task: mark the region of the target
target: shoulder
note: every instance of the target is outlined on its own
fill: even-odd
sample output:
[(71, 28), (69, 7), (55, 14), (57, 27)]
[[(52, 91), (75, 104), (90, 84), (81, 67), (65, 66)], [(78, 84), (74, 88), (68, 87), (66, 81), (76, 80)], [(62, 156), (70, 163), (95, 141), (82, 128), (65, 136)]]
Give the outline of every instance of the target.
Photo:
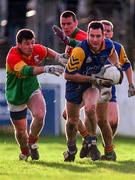
[(87, 39), (87, 33), (86, 33), (82, 31), (79, 31), (81, 32), (77, 34), (75, 38), (76, 40), (80, 40), (81, 41), (85, 39)]
[(12, 59), (19, 58), (21, 55), (18, 50), (16, 46), (14, 47), (12, 47), (9, 51), (7, 57), (7, 59)]
[(114, 46), (118, 48), (122, 48), (124, 46), (120, 43), (115, 41), (113, 41)]
[(66, 72), (70, 73), (73, 72), (71, 73), (76, 73), (81, 67), (81, 66), (83, 63), (85, 58), (85, 54), (84, 50), (80, 47), (75, 47), (77, 48), (74, 48), (70, 57), (67, 64), (66, 68)]
[(118, 54), (118, 55), (123, 54), (125, 54), (126, 53), (124, 48), (122, 44), (115, 41), (113, 41), (114, 45), (115, 48)]
[(115, 47), (113, 41), (111, 39), (105, 38), (105, 49), (115, 49)]
[(34, 47), (34, 53), (38, 54), (44, 57), (46, 57), (47, 53), (47, 48), (44, 46), (40, 44), (35, 44)]
[(84, 59), (85, 58), (85, 54), (84, 50), (80, 47), (77, 47), (73, 49), (71, 56), (75, 57), (73, 58), (78, 58), (79, 56), (79, 59)]
[(87, 38), (87, 33), (84, 31), (78, 28), (77, 27), (72, 35), (72, 39), (73, 38), (77, 40), (81, 41)]
[(113, 45), (113, 41), (111, 39), (105, 38), (105, 44), (109, 45)]
[(88, 46), (87, 40), (84, 40), (80, 42), (78, 46), (81, 46), (79, 47), (84, 48)]

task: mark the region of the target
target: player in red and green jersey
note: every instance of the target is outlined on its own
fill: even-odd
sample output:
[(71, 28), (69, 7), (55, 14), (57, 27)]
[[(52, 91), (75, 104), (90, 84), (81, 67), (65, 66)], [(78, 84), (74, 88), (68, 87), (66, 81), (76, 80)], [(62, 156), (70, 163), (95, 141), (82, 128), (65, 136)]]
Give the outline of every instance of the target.
[[(62, 29), (66, 36), (67, 36), (73, 39), (81, 41), (87, 38), (87, 33), (84, 31), (78, 28), (78, 21), (76, 16), (74, 12), (68, 10), (66, 11), (65, 11), (61, 14), (60, 19), (60, 24)], [(67, 45), (65, 51), (65, 53), (68, 53), (70, 55), (73, 48), (72, 47)]]
[[(44, 66), (39, 66), (42, 61), (47, 57), (53, 58), (63, 64), (65, 60), (62, 58), (60, 54), (56, 52), (49, 48), (43, 46), (39, 44), (35, 44), (35, 36), (33, 31), (29, 29), (21, 29), (16, 36), (16, 46), (11, 48), (7, 56), (6, 61), (6, 70), (7, 74), (6, 85), (6, 97), (10, 113), (10, 118), (15, 130), (15, 136), (16, 140), (20, 147), (21, 152), (19, 156), (19, 160), (26, 160), (30, 154), (33, 161), (39, 159), (38, 147), (37, 144), (38, 138), (43, 127), (46, 113), (46, 108), (45, 101), (41, 92), (40, 87), (37, 76), (42, 73), (49, 73), (59, 75), (63, 73), (63, 67), (58, 65)], [(32, 117), (32, 121), (30, 126), (29, 135), (27, 132), (27, 124), (26, 120), (27, 108), (30, 110)]]
[[(67, 10), (63, 12), (60, 17), (60, 23), (62, 30), (62, 31), (66, 37), (70, 37), (73, 40), (74, 39), (78, 41), (82, 41), (86, 39), (87, 39), (87, 33), (84, 31), (78, 28), (78, 21), (76, 15), (73, 11)], [(88, 136), (89, 135), (82, 121), (80, 119), (78, 125), (78, 130), (82, 137), (84, 138)], [(73, 49), (74, 48), (68, 45), (66, 45), (65, 52), (66, 54), (70, 55)], [(64, 108), (63, 114), (63, 118), (66, 119), (66, 111)]]

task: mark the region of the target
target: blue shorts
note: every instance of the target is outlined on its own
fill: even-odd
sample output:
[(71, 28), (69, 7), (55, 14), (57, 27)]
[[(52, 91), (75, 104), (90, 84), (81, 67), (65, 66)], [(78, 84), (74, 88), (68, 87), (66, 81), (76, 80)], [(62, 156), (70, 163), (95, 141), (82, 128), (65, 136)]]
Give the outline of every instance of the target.
[(117, 102), (116, 97), (116, 88), (113, 84), (112, 89), (111, 94), (112, 92), (112, 99), (111, 97), (110, 102)]
[(80, 84), (69, 81), (67, 81), (66, 86), (66, 93), (65, 97), (67, 101), (72, 102), (76, 104), (80, 104), (82, 101), (82, 96), (85, 90), (89, 88), (91, 85), (88, 83), (84, 83)]

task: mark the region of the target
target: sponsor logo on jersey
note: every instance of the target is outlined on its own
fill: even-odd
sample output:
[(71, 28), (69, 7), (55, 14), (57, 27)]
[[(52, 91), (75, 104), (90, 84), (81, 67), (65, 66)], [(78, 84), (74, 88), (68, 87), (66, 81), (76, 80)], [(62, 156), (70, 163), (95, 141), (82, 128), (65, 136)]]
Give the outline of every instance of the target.
[(90, 56), (86, 59), (86, 63), (91, 63), (92, 62), (92, 58)]
[(38, 64), (40, 61), (39, 55), (35, 55), (34, 58), (35, 63)]

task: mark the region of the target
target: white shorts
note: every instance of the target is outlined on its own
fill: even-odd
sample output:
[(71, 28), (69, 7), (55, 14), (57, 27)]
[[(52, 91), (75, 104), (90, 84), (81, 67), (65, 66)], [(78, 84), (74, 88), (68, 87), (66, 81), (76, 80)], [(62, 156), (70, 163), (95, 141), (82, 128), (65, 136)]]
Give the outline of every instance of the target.
[[(26, 108), (27, 108), (27, 104), (16, 105), (10, 104), (8, 101), (8, 107), (9, 111), (13, 112), (17, 112), (22, 111)], [(41, 93), (41, 91), (42, 90), (38, 89), (34, 91), (31, 95), (29, 99), (31, 99), (31, 98), (33, 95)]]
[(98, 103), (102, 103), (107, 102), (112, 98), (112, 93), (111, 92), (112, 88), (111, 87), (109, 88), (103, 87), (102, 89), (101, 87), (100, 96), (98, 100)]

